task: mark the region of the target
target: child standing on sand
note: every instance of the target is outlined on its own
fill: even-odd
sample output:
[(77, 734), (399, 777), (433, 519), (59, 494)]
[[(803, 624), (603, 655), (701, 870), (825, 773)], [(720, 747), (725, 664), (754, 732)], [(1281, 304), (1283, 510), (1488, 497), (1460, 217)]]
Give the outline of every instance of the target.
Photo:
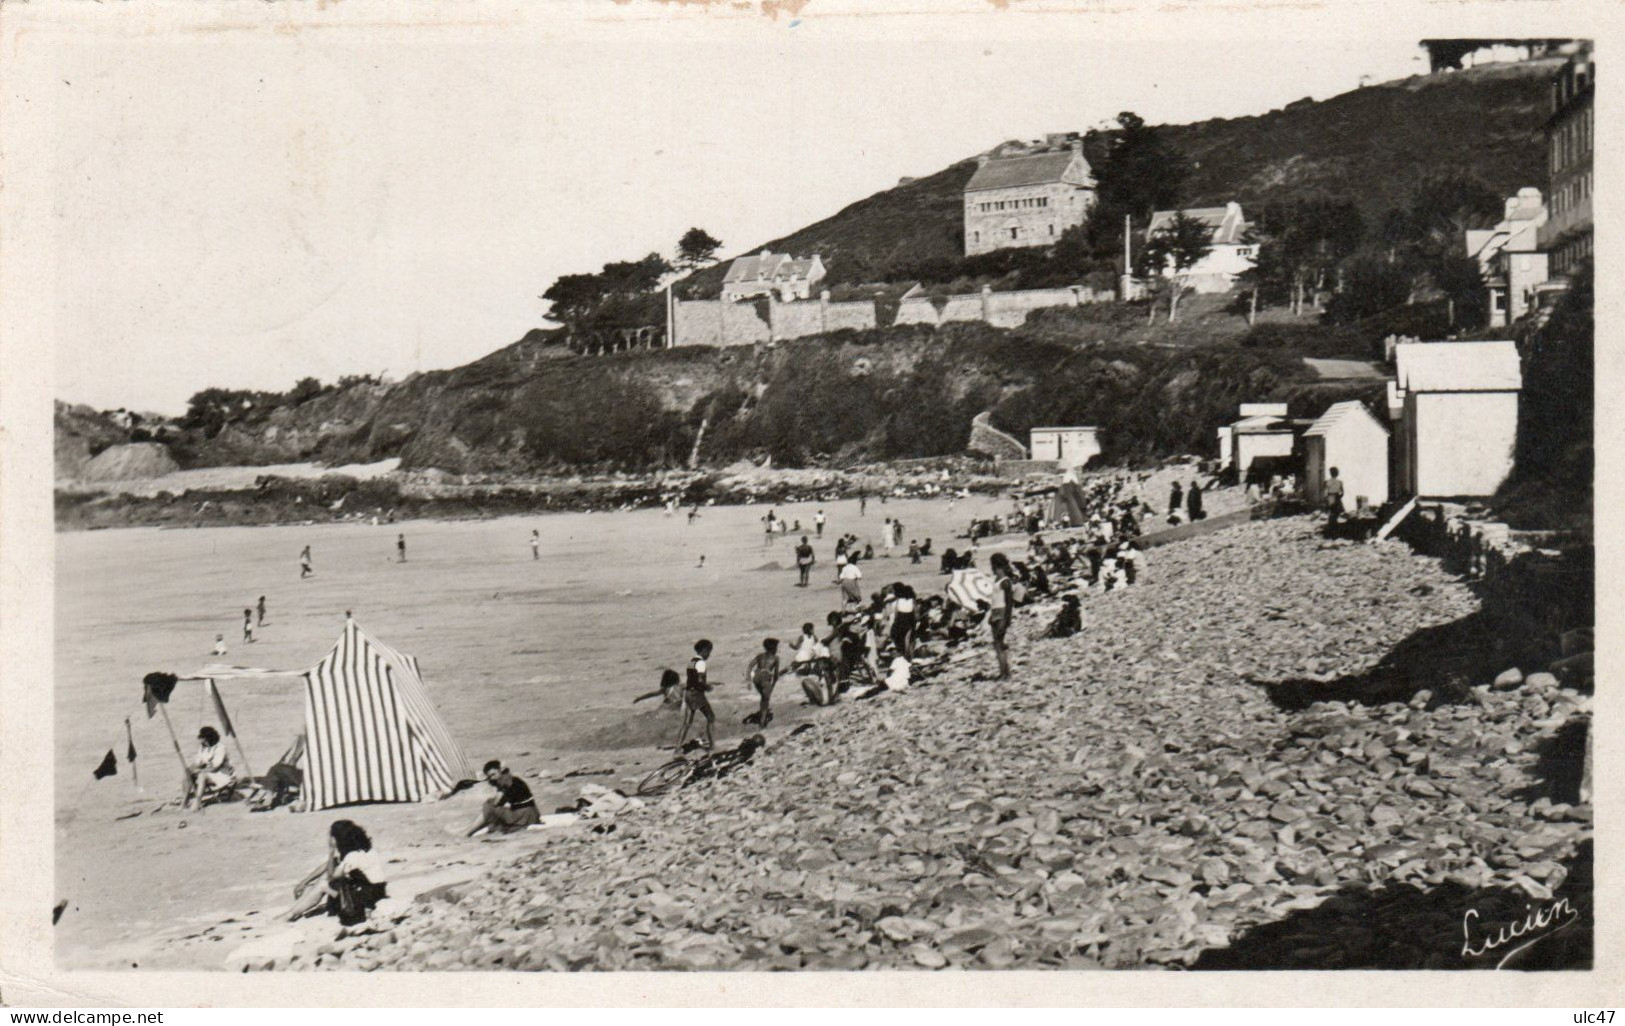
[(223, 638), (223, 634), (217, 634), (212, 652), (213, 656), (223, 656), (227, 654), (227, 648)]
[(747, 669), (747, 687), (755, 690), (760, 696), (759, 710), (744, 722), (766, 727), (772, 720), (770, 705), (772, 691), (781, 671), (778, 654), (779, 641), (775, 638), (768, 638), (763, 640), (763, 651), (752, 660)]
[(256, 625), (261, 626), (264, 624), (266, 611), (266, 600), (265, 596), (260, 596), (256, 605), (257, 616)]
[(709, 752), (713, 746), (713, 730), (715, 717), (708, 700), (707, 662), (713, 651), (712, 642), (702, 639), (694, 645), (695, 656), (690, 661), (685, 682), (683, 723), (676, 743), (676, 750), (681, 753), (696, 713), (703, 715), (705, 722), (705, 732), (704, 749)]
[(301, 572), (301, 580), (313, 574), (312, 563), (311, 547), (307, 544), (302, 550), (300, 554)]
[(243, 623), (243, 639), (244, 643), (254, 643), (253, 631), (252, 610), (245, 608), (243, 614), (244, 618)]

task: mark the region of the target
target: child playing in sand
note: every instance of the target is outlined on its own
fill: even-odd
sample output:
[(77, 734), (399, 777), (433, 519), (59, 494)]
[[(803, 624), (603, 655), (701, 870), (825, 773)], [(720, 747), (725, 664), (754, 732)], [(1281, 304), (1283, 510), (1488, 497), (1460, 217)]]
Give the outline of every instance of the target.
[(774, 686), (781, 673), (778, 654), (779, 641), (775, 638), (768, 638), (763, 640), (763, 650), (750, 663), (747, 669), (746, 686), (756, 691), (760, 697), (760, 705), (757, 712), (746, 718), (744, 722), (764, 727), (770, 724), (772, 717), (770, 702)]
[(705, 722), (703, 747), (708, 752), (712, 749), (714, 741), (713, 734), (715, 716), (708, 701), (707, 662), (713, 651), (712, 642), (702, 639), (694, 645), (695, 655), (689, 663), (685, 685), (683, 722), (676, 743), (676, 750), (681, 753), (696, 714), (703, 715)]
[(313, 574), (311, 548), (308, 544), (301, 551), (300, 555), (301, 571), (301, 580)]
[(253, 643), (255, 639), (253, 633), (252, 610), (245, 608), (243, 613), (244, 617), (243, 626), (243, 643)]
[[(539, 531), (533, 529), (530, 536), (530, 545), (533, 555), (533, 560), (539, 560), (540, 541), (539, 536)], [(669, 516), (669, 509), (667, 514)]]
[(669, 707), (680, 705), (682, 698), (682, 677), (678, 672), (670, 668), (662, 669), (662, 675), (657, 690), (639, 696), (633, 700), (633, 704), (649, 699), (658, 697), (662, 699), (662, 706)]
[(223, 656), (227, 654), (227, 648), (223, 638), (223, 634), (217, 634), (212, 652), (213, 656)]
[(256, 621), (256, 626), (261, 626), (265, 623), (266, 607), (266, 596), (260, 596), (257, 602), (256, 609), (257, 614)]

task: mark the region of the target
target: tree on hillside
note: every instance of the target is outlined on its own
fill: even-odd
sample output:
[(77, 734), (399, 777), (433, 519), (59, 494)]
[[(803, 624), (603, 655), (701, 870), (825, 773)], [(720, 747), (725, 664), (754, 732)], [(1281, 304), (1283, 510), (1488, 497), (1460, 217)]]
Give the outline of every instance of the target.
[[(1180, 212), (1149, 239), (1142, 253), (1142, 275), (1148, 278), (1157, 277), (1166, 279), (1169, 302), (1169, 322), (1177, 321), (1177, 307), (1181, 295), (1188, 290), (1188, 271), (1212, 250), (1211, 230), (1203, 223)], [(1149, 318), (1154, 322), (1155, 304), (1153, 299)]]
[(1253, 227), (1259, 242), (1255, 255), (1255, 269), (1249, 280), (1262, 291), (1266, 300), (1288, 301), (1295, 316), (1302, 313), (1307, 299), (1318, 305), (1319, 297), (1342, 263), (1358, 249), (1364, 239), (1364, 221), (1353, 201), (1324, 198), (1313, 198), (1264, 208)]
[(698, 227), (691, 227), (681, 238), (679, 242), (676, 266), (684, 270), (693, 270), (712, 263), (722, 243), (706, 231)]
[(655, 291), (663, 277), (673, 271), (672, 265), (657, 253), (651, 253), (637, 261), (607, 262), (599, 272), (561, 275), (540, 297), (553, 305), (549, 316), (575, 330), (588, 326), (600, 313), (623, 310), (630, 306), (639, 306), (634, 301)]
[(1096, 253), (1103, 254), (1114, 252), (1120, 247), (1125, 216), (1144, 225), (1155, 210), (1175, 207), (1190, 167), (1184, 155), (1168, 144), (1159, 132), (1134, 113), (1125, 111), (1117, 116), (1118, 127), (1107, 142), (1105, 157), (1093, 168), (1096, 181), (1096, 203), (1088, 222), (1090, 239)]

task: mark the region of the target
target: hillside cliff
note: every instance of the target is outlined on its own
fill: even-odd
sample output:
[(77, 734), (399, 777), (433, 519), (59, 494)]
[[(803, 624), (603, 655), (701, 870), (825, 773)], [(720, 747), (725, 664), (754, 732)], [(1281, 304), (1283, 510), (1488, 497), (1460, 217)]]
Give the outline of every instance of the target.
[[(1362, 88), (1318, 102), (1303, 100), (1263, 115), (1163, 126), (1165, 140), (1189, 159), (1193, 167), (1184, 189), (1188, 206), (1215, 205), (1237, 199), (1246, 209), (1318, 194), (1352, 199), (1373, 222), (1389, 209), (1404, 205), (1425, 177), (1456, 171), (1469, 173), (1503, 195), (1546, 180), (1542, 127), (1548, 113), (1548, 82), (1560, 59), (1544, 59), (1406, 79)], [(744, 249), (822, 255), (832, 284), (885, 278), (892, 269), (962, 256), (962, 194), (977, 165), (974, 156), (933, 174), (872, 195), (786, 236)], [(726, 264), (697, 273), (688, 284), (698, 295), (717, 293)], [(1086, 138), (1086, 156), (1098, 165), (1112, 133), (1091, 131)]]

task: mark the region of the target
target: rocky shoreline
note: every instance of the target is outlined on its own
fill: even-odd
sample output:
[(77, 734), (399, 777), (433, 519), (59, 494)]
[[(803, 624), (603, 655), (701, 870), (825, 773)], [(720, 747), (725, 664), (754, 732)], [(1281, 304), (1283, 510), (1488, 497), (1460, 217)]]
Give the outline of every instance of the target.
[[(1591, 964), (1590, 807), (1578, 803), (1579, 756), (1590, 713), (1590, 695), (1539, 669), (1556, 655), (1547, 639), (1517, 637), (1487, 621), (1470, 586), (1401, 545), (1324, 541), (1312, 519), (1255, 522), (1155, 550), (1140, 585), (1085, 599), (1085, 633), (1066, 640), (1039, 640), (1045, 608), (1017, 616), (1014, 681), (990, 681), (991, 654), (971, 648), (925, 687), (823, 710), (811, 728), (769, 738), (769, 748), (727, 780), (697, 785), (618, 819), (602, 833), (571, 831), (475, 882), (435, 891), (360, 931), (249, 968), (395, 969), (1490, 968), (1512, 953), (1517, 967), (1583, 967)], [(1496, 938), (1537, 911), (1545, 915), (1540, 942), (1518, 950)]]

